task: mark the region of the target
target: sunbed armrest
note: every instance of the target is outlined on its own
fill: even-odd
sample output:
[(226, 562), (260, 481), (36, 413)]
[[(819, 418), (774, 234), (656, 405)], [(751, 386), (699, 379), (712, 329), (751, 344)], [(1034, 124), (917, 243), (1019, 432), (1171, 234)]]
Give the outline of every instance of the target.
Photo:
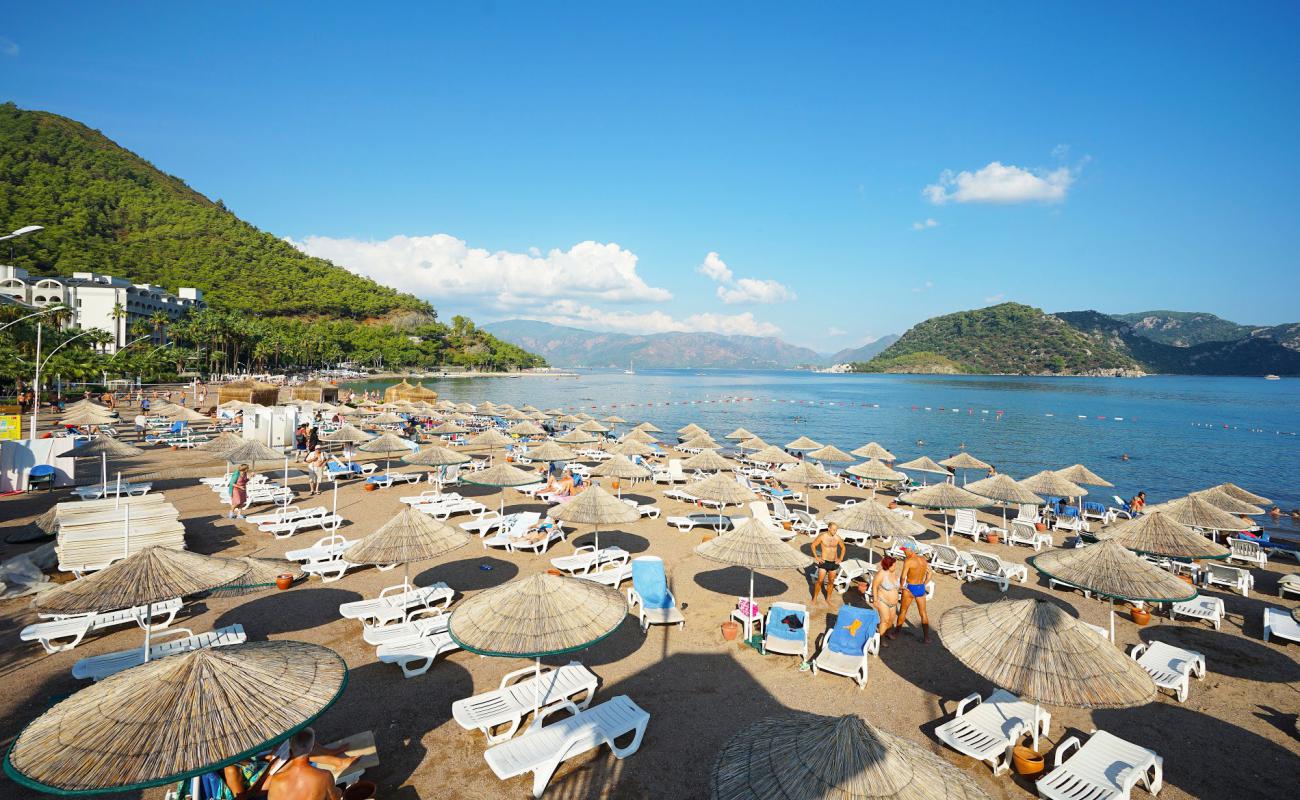
[(546, 718), (551, 714), (557, 711), (564, 710), (568, 710), (575, 716), (579, 715), (581, 711), (571, 700), (563, 699), (543, 708), (537, 713), (536, 717), (529, 727), (529, 731), (542, 727)]
[(168, 638), (186, 638), (194, 636), (192, 630), (187, 628), (170, 628), (159, 632), (150, 636), (150, 642), (151, 646), (158, 643), (160, 640)]
[(1059, 767), (1063, 762), (1071, 749), (1079, 749), (1082, 745), (1077, 737), (1071, 736), (1059, 745), (1057, 747), (1055, 751), (1054, 766)]
[(549, 672), (554, 670), (555, 668), (551, 666), (544, 665), (539, 669), (534, 666), (530, 666), (518, 669), (510, 672), (505, 675), (500, 682), (499, 689), (504, 689), (510, 684), (526, 676), (532, 676)]
[(394, 591), (400, 591), (403, 593), (409, 592), (415, 589), (416, 587), (403, 583), (405, 584), (396, 585), (387, 587), (381, 590), (378, 596), (381, 600)]
[(979, 692), (974, 692), (961, 700), (958, 705), (955, 713), (955, 717), (959, 717), (967, 713), (969, 707), (977, 706), (983, 702), (983, 699)]
[(421, 606), (409, 611), (403, 618), (403, 622), (409, 622), (422, 615), (442, 616), (444, 612), (441, 607), (433, 606)]
[(1130, 653), (1131, 660), (1138, 661), (1143, 653), (1148, 649), (1148, 645), (1144, 643), (1139, 643), (1133, 647)]

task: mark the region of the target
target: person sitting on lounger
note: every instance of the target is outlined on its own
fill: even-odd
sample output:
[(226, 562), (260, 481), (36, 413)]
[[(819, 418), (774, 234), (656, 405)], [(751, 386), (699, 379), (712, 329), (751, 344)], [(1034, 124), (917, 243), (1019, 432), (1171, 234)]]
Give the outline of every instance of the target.
[(290, 741), (289, 760), (282, 768), (276, 770), (266, 783), (267, 800), (338, 800), (343, 796), (335, 784), (335, 773), (320, 767), (327, 766), (341, 773), (356, 760), (316, 748), (314, 731), (309, 727), (297, 733)]
[(920, 614), (924, 642), (929, 643), (926, 585), (931, 579), (930, 563), (917, 553), (910, 543), (904, 545), (903, 549), (906, 555), (904, 560), (902, 572), (905, 590), (901, 595), (901, 607), (894, 627), (896, 632), (902, 628), (910, 605), (915, 601)]
[(1135, 515), (1142, 512), (1146, 504), (1145, 493), (1144, 491), (1140, 491), (1129, 501), (1129, 512)]

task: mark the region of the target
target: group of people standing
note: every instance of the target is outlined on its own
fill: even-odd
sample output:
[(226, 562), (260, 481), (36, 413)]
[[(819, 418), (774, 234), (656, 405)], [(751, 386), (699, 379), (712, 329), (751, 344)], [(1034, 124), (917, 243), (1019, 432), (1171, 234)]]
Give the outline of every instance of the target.
[[(870, 579), (864, 574), (852, 578), (849, 589), (841, 596), (845, 604), (865, 608), (874, 608), (879, 616), (878, 632), (883, 640), (892, 639), (905, 622), (910, 607), (914, 602), (919, 612), (924, 642), (930, 642), (927, 602), (927, 588), (932, 579), (930, 563), (909, 544), (903, 546), (904, 558), (899, 560), (887, 555), (883, 557), (875, 575)], [(829, 604), (831, 591), (846, 554), (846, 541), (838, 534), (838, 525), (832, 523), (812, 541), (811, 549), (816, 568), (811, 600), (815, 606), (822, 597)]]

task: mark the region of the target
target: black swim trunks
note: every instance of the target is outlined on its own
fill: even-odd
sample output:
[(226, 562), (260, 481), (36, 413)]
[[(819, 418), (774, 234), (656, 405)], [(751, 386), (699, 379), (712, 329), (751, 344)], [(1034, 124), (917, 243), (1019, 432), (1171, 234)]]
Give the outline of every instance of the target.
[(825, 560), (817, 563), (818, 569), (830, 572), (835, 572), (839, 571), (841, 565), (839, 561)]

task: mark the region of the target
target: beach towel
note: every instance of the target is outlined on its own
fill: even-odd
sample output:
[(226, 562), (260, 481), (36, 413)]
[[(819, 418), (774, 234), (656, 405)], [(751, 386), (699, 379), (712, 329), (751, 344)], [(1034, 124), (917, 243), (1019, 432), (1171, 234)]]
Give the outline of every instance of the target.
[(632, 576), (634, 587), (640, 596), (645, 609), (658, 609), (671, 608), (674, 604), (668, 589), (664, 572), (663, 562), (659, 560), (645, 560), (637, 559), (632, 562)]
[(790, 641), (803, 641), (806, 637), (804, 622), (804, 612), (794, 609), (780, 607), (772, 609), (769, 615), (767, 626), (767, 635), (770, 637)]
[(869, 639), (876, 633), (879, 622), (879, 615), (874, 609), (846, 606), (841, 607), (827, 642), (827, 646), (832, 652), (849, 656), (861, 656)]

